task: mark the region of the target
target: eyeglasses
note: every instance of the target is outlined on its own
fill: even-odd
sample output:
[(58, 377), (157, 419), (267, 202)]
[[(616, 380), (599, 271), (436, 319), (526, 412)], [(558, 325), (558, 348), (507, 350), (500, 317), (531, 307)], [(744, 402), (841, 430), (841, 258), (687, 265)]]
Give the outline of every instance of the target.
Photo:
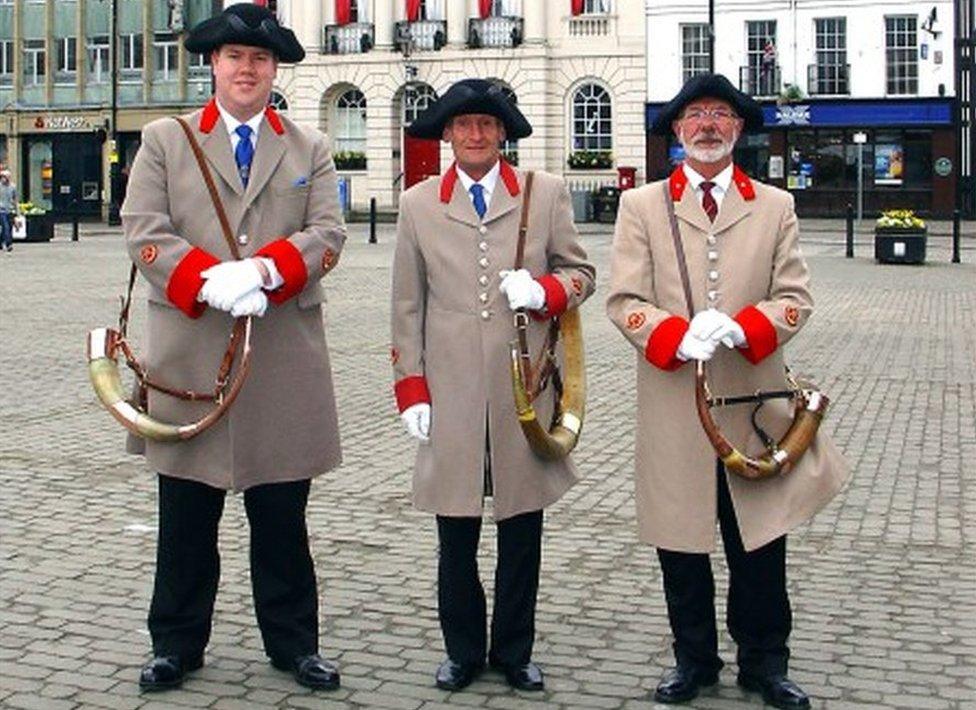
[(719, 108), (714, 109), (690, 109), (684, 112), (682, 119), (697, 122), (701, 122), (710, 117), (717, 122), (725, 122), (739, 118), (737, 114), (727, 109)]

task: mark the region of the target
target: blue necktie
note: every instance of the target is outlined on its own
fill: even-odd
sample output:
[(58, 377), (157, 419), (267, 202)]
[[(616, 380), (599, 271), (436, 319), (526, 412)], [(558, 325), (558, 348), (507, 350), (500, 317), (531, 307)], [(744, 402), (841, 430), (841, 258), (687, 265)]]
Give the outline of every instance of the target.
[(480, 218), (483, 218), (487, 210), (487, 208), (484, 197), (484, 188), (481, 184), (475, 183), (469, 188), (473, 198), (473, 205), (475, 210)]
[(252, 130), (247, 124), (241, 124), (234, 130), (240, 138), (235, 151), (235, 159), (242, 182), (245, 188), (248, 182), (251, 165), (254, 154), (254, 148), (251, 139)]

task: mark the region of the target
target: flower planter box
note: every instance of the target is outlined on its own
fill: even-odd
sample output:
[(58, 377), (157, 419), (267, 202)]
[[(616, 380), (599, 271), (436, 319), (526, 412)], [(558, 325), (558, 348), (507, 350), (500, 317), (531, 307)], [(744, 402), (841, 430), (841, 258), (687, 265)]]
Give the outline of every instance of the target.
[(50, 241), (54, 235), (54, 222), (53, 217), (49, 214), (29, 214), (20, 216), (20, 219), (25, 220), (25, 227), (21, 239), (28, 242), (33, 242)]
[(924, 263), (926, 254), (927, 230), (923, 229), (884, 227), (875, 227), (875, 259), (880, 263), (896, 263), (919, 264)]

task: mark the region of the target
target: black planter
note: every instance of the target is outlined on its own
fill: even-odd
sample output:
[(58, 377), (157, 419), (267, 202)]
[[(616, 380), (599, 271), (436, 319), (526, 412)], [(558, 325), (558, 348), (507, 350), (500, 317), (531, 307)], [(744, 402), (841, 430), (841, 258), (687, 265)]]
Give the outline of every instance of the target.
[(888, 228), (876, 227), (875, 232), (875, 259), (880, 263), (895, 263), (918, 264), (924, 263), (926, 254), (927, 229), (916, 229)]
[(28, 214), (23, 217), (26, 221), (25, 241), (32, 242), (50, 241), (54, 235), (54, 222), (53, 217), (49, 214)]

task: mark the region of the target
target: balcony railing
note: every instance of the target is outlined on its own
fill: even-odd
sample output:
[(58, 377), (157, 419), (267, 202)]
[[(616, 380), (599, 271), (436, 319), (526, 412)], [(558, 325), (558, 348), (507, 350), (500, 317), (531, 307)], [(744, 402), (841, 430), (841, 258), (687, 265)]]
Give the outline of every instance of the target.
[(328, 54), (347, 54), (366, 53), (375, 45), (374, 25), (370, 23), (350, 23), (342, 25), (326, 25), (323, 30), (323, 43), (322, 52)]
[(522, 42), (524, 34), (523, 21), (521, 17), (498, 16), (485, 18), (469, 18), (468, 33), (468, 46), (472, 48), (491, 47), (510, 48), (519, 46)]
[(399, 50), (407, 54), (415, 50), (432, 51), (437, 51), (446, 45), (447, 37), (447, 25), (445, 20), (419, 20), (417, 21), (400, 21), (395, 24), (394, 43)]
[(808, 69), (808, 75), (807, 90), (809, 95), (850, 95), (849, 79), (850, 69), (850, 64), (809, 64)]
[(781, 69), (780, 65), (765, 64), (757, 64), (748, 66), (740, 66), (739, 89), (752, 96), (777, 96), (781, 90)]
[(569, 17), (568, 34), (573, 37), (597, 37), (608, 36), (614, 33), (615, 29), (613, 23), (616, 17), (614, 13), (615, 0), (604, 0), (600, 3), (592, 3), (593, 7), (598, 9), (591, 9), (579, 15)]

